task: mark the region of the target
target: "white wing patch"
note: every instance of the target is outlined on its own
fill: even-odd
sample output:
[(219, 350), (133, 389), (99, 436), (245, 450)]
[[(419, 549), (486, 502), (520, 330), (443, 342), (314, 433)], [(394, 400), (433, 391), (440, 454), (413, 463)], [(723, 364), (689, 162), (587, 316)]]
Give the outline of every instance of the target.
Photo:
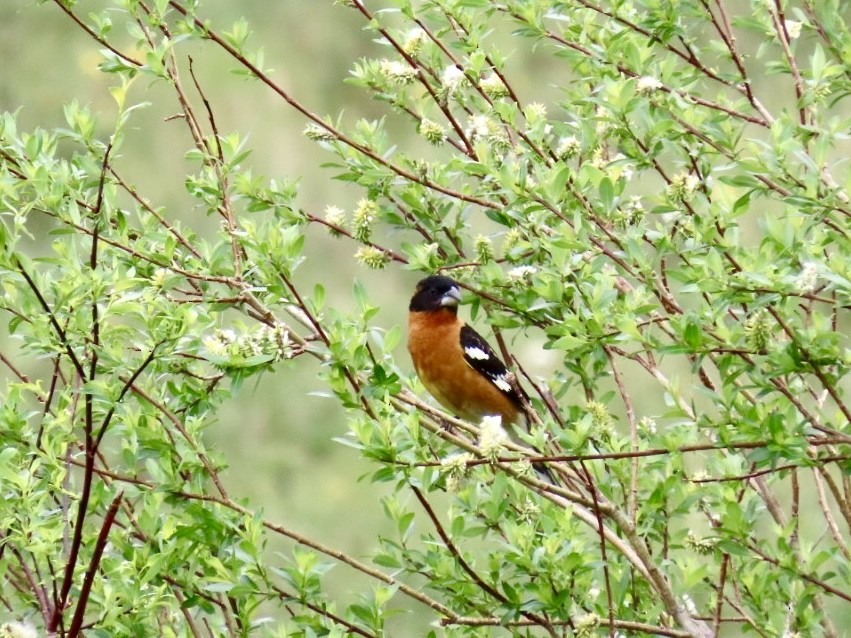
[(471, 359), (484, 361), (489, 359), (490, 355), (485, 351), (478, 347), (470, 345), (464, 348), (465, 354)]
[(513, 391), (512, 385), (508, 381), (505, 375), (500, 375), (493, 378), (492, 381), (498, 388), (504, 392), (509, 393)]
[(464, 359), (470, 367), (487, 380), (513, 403), (519, 405), (519, 398), (516, 388), (512, 383), (514, 375), (508, 371), (498, 356), (481, 336), (468, 326), (464, 324), (461, 328), (459, 337), (463, 352)]

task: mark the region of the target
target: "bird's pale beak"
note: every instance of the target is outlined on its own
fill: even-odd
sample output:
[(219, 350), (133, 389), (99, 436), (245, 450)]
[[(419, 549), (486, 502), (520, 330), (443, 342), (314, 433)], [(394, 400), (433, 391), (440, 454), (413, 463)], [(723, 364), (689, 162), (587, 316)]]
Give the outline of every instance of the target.
[(448, 290), (440, 300), (440, 305), (443, 307), (457, 307), (461, 299), (461, 295), (460, 291), (458, 287), (453, 286)]

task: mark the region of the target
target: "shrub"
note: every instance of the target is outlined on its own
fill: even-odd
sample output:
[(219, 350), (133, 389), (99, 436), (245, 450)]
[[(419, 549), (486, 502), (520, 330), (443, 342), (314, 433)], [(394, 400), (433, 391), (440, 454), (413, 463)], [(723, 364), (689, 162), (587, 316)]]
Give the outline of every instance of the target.
[[(386, 118), (320, 118), (269, 69), (245, 19), (224, 27), (201, 2), (105, 0), (94, 11), (60, 0), (52, 5), (92, 39), (116, 105), (112, 115), (70, 101), (62, 128), (21, 130), (13, 112), (0, 120), (0, 201), (6, 382), (0, 415), (0, 559), (8, 636), (41, 630), (51, 635), (383, 635), (395, 609), (426, 609), (411, 625), (412, 635), (839, 635), (849, 623), (849, 403), (849, 204), (845, 161), (850, 38), (837, 3), (753, 3), (736, 11), (720, 2), (395, 1), (380, 10), (344, 1), (385, 55), (354, 62), (350, 81), (379, 100)], [(372, 463), (371, 480), (393, 486), (382, 506), (395, 531), (378, 539), (371, 560), (359, 559), (264, 516), (261, 506), (229, 493), (220, 477), (228, 451), (209, 449), (204, 433), (227, 397), (249, 378), (319, 361), (321, 382), (348, 412), (348, 444)], [(375, 323), (379, 294), (356, 282), (351, 312), (328, 306), (325, 291), (356, 265), (367, 268), (449, 273), (471, 291), (471, 314), (504, 353), (523, 340), (541, 344), (554, 364), (551, 376), (536, 375), (528, 353), (508, 360), (531, 396), (532, 425), (523, 442), (481, 444), (479, 429), (431, 406), (400, 352), (401, 329)], [(295, 181), (255, 173), (243, 131), (219, 129), (218, 109), (194, 66), (220, 64), (221, 59), (306, 119), (305, 135), (331, 153), (334, 176), (357, 187), (356, 202), (313, 212), (299, 203)], [(220, 225), (205, 233), (159, 201), (156, 187), (141, 191), (115, 158), (141, 152), (126, 135), (152, 87), (165, 88), (191, 141), (185, 185), (195, 207)], [(372, 584), (353, 601), (337, 601), (328, 589), (335, 563), (353, 568)], [(305, 232), (322, 226), (347, 246), (352, 262), (328, 267)], [(294, 543), (285, 557), (267, 550), (270, 538)], [(299, 269), (321, 271), (324, 285), (306, 286)], [(556, 484), (531, 471), (530, 460), (548, 465)]]

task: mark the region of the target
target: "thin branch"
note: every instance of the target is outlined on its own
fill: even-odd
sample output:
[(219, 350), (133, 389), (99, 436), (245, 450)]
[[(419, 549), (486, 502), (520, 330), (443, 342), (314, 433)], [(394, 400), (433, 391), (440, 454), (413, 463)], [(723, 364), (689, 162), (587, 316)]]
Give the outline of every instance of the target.
[(19, 259), (14, 257), (15, 266), (24, 278), (27, 284), (36, 297), (42, 309), (46, 314), (53, 329), (59, 338), (64, 349), (81, 380), (86, 380), (86, 374), (80, 361), (71, 346), (65, 331), (59, 324), (51, 308), (42, 294), (40, 290), (28, 273)]
[(723, 606), (724, 604), (724, 591), (726, 582), (728, 566), (730, 562), (730, 554), (724, 553), (722, 557), (718, 582), (715, 589), (716, 593), (716, 603), (714, 613), (712, 620), (713, 634), (714, 638), (718, 638), (721, 627)]
[(847, 561), (851, 561), (851, 552), (843, 536), (831, 511), (824, 488), (822, 473), (826, 473), (827, 469), (823, 467), (813, 468), (813, 475), (819, 506), (821, 507), (822, 513), (835, 543)]
[(227, 492), (219, 476), (216, 468), (194, 439), (190, 434), (178, 417), (161, 402), (157, 400), (147, 392), (131, 381), (122, 379), (129, 388), (137, 395), (152, 405), (171, 422), (185, 440), (195, 451), (222, 498), (228, 499)]
[(109, 532), (115, 520), (116, 514), (123, 498), (123, 491), (120, 491), (112, 501), (105, 515), (100, 531), (96, 540), (88, 570), (85, 575), (70, 627), (67, 634), (68, 638), (75, 638), (79, 636), (92, 586), (109, 536)]
[[(604, 346), (618, 391), (625, 408), (630, 431), (631, 452), (637, 452), (639, 444), (637, 422), (631, 396), (626, 389), (622, 376), (617, 365), (611, 348)], [(630, 485), (627, 496), (627, 510), (630, 518), (635, 526), (637, 519), (637, 511), (639, 468), (638, 457), (633, 457), (631, 466)]]
[(63, 0), (54, 0), (54, 3), (74, 21), (76, 25), (94, 39), (97, 43), (110, 51), (130, 65), (140, 69), (143, 65), (143, 63), (113, 47), (111, 43), (96, 33), (71, 10), (72, 4), (64, 2)]
[[(34, 594), (39, 604), (39, 610), (46, 626), (49, 622), (55, 612), (49, 598), (47, 590), (30, 568), (21, 552), (11, 543), (4, 542), (2, 547), (8, 547), (14, 556), (20, 566), (29, 587), (29, 591)], [(0, 539), (4, 539), (4, 535), (0, 533)]]
[[(675, 638), (693, 638), (694, 634), (689, 631), (634, 621), (616, 619), (612, 621), (600, 617), (599, 624), (614, 629), (622, 629), (630, 631)], [(441, 621), (441, 625), (446, 626), (460, 625), (476, 627), (523, 627), (536, 626), (532, 621), (516, 620), (505, 621), (501, 618), (492, 618), (470, 617), (464, 616), (451, 620), (447, 619)], [(553, 621), (552, 625), (561, 626), (571, 626), (577, 624), (578, 617), (559, 621)]]
[(159, 344), (155, 344), (148, 355), (138, 367), (134, 371), (127, 381), (125, 381), (114, 403), (107, 412), (102, 421), (100, 429), (94, 444), (95, 451), (98, 451), (101, 443), (115, 413), (116, 405), (120, 404), (128, 391), (134, 384), (136, 380), (153, 361)]
[[(480, 589), (501, 603), (505, 603), (509, 600), (495, 588), (483, 580), (480, 576), (465, 559), (440, 522), (430, 504), (421, 491), (411, 483), (410, 488), (425, 511), (445, 546), (455, 559), (463, 571), (468, 574)], [(552, 637), (556, 638), (556, 633), (549, 619), (527, 610), (521, 610), (520, 613), (536, 625), (545, 629)]]
[(833, 586), (824, 581), (802, 571), (796, 566), (786, 565), (777, 559), (768, 555), (753, 543), (751, 543), (746, 547), (761, 559), (779, 568), (789, 572), (796, 577), (805, 580), (826, 592), (838, 597), (848, 602), (851, 602), (851, 593)]
[(265, 73), (232, 46), (205, 22), (193, 15), (183, 6), (174, 0), (169, 0), (169, 5), (189, 20), (211, 40), (242, 65), (292, 107), (341, 142), (408, 181), (419, 184), (458, 200), (474, 204), (490, 209), (500, 209), (503, 205), (454, 190), (434, 181), (406, 170), (383, 157), (377, 152), (353, 139), (309, 110), (278, 85)]
[[(674, 94), (687, 101), (725, 114), (742, 121), (758, 125), (766, 128), (769, 124), (764, 118), (750, 115), (718, 102), (714, 102), (682, 90), (662, 85), (659, 90), (669, 93)], [(609, 60), (580, 44), (566, 39), (560, 35), (548, 29), (544, 29), (544, 35), (555, 42), (601, 64), (614, 68), (625, 77), (638, 78), (640, 74), (622, 63)], [(523, 16), (510, 8), (500, 7), (500, 10), (507, 13), (522, 23), (527, 23)]]

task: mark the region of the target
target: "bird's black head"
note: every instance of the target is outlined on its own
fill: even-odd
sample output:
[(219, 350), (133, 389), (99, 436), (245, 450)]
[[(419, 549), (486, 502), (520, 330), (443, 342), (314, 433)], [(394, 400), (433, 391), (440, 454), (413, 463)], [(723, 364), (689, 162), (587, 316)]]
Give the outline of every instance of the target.
[(421, 280), (416, 286), (414, 295), (411, 300), (409, 307), (409, 311), (433, 311), (442, 308), (456, 309), (461, 298), (460, 289), (457, 283), (449, 277), (438, 275), (434, 275)]

